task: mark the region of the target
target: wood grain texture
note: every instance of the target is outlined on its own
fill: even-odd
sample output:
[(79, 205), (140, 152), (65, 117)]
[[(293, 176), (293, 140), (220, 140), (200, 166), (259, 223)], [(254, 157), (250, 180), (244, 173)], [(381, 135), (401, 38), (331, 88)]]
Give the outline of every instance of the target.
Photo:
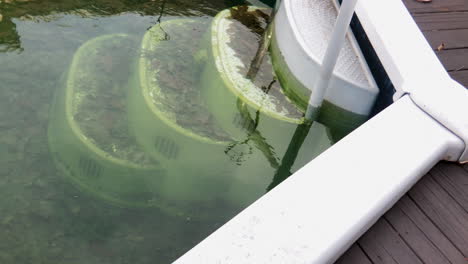
[[(354, 244), (352, 248), (341, 257), (338, 263), (368, 263), (369, 259), (373, 263), (404, 264), (408, 263), (455, 264), (468, 264), (468, 164), (462, 165), (442, 162), (437, 165), (426, 175), (390, 210)], [(423, 4), (413, 0), (403, 0), (423, 33), (445, 67), (449, 72), (450, 76), (468, 88), (468, 0), (434, 0), (429, 4)], [(445, 46), (443, 50), (436, 51), (442, 42)]]
[(468, 49), (451, 49), (453, 50), (448, 50), (436, 51), (436, 53), (439, 59), (442, 63), (447, 71), (453, 71), (468, 70)]
[(440, 230), (437, 226), (435, 226), (431, 219), (421, 211), (421, 209), (410, 199), (408, 195), (405, 195), (397, 204), (400, 210), (418, 227), (427, 239), (431, 241), (438, 249), (451, 263), (458, 264), (465, 264), (465, 258), (463, 255), (455, 246)]
[(456, 164), (452, 164), (441, 162), (431, 170), (431, 174), (435, 181), (443, 188), (455, 200), (468, 212), (468, 173), (460, 166)]
[(431, 175), (427, 174), (422, 180), (421, 179), (415, 187), (410, 190), (409, 195), (421, 209), (441, 231), (457, 248), (464, 256), (468, 256), (468, 213), (433, 179)]
[[(455, 71), (449, 72), (450, 76), (455, 80), (467, 88), (468, 88), (468, 70), (463, 70), (465, 71)], [(465, 167), (468, 167), (468, 165), (465, 165)]]
[(453, 49), (468, 48), (468, 29), (457, 29), (453, 30), (448, 30), (428, 31), (422, 32), (430, 44), (435, 51), (443, 42), (444, 46), (444, 49)]
[(462, 11), (468, 11), (468, 1), (464, 0), (434, 0), (430, 3), (421, 3), (414, 0), (403, 0), (406, 6), (411, 13), (431, 13), (435, 12)]
[(431, 241), (412, 221), (403, 211), (398, 204), (386, 213), (385, 217), (387, 220), (409, 246), (419, 257), (424, 263), (431, 264), (450, 264), (450, 262), (442, 253)]
[(407, 244), (403, 240), (389, 224), (385, 219), (381, 218), (368, 232), (364, 234), (358, 242), (367, 254), (373, 263), (394, 263), (421, 264), (423, 263)]
[(354, 244), (351, 248), (346, 251), (335, 263), (338, 264), (372, 264), (372, 263), (360, 247), (356, 244)]
[(447, 30), (460, 29), (468, 29), (468, 12), (443, 12), (441, 13), (426, 13), (414, 14), (412, 15), (415, 21), (419, 27), (422, 31)]

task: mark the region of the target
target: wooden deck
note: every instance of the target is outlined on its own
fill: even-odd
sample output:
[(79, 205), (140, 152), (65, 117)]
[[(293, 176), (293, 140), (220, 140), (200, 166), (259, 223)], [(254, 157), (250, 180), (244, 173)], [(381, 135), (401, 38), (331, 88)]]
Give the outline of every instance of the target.
[[(442, 162), (437, 165), (426, 175), (391, 209), (342, 256), (336, 263), (343, 264), (366, 264), (371, 263), (416, 264), (424, 263), (439, 264), (468, 264), (468, 164), (464, 166), (446, 162)], [(468, 0), (435, 0), (427, 4), (420, 3), (414, 0), (404, 0), (405, 4), (443, 64), (452, 77), (466, 87), (468, 87)]]

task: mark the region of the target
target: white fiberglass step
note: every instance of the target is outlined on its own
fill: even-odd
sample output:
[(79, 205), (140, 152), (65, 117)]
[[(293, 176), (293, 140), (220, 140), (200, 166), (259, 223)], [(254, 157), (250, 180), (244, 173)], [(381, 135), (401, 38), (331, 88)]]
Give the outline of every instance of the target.
[[(309, 97), (319, 73), (320, 66), (331, 36), (338, 12), (338, 7), (334, 0), (283, 0), (275, 18), (275, 25), (271, 51), (276, 71), (288, 96), (302, 107), (306, 108)], [(349, 31), (342, 49), (333, 75), (325, 97), (324, 108), (331, 108), (336, 111), (323, 111), (326, 113), (339, 112), (331, 116), (325, 117), (325, 119), (345, 119), (333, 122), (345, 122), (357, 119), (357, 123), (362, 122), (371, 110), (378, 93), (378, 88), (372, 76), (368, 66), (351, 31)]]

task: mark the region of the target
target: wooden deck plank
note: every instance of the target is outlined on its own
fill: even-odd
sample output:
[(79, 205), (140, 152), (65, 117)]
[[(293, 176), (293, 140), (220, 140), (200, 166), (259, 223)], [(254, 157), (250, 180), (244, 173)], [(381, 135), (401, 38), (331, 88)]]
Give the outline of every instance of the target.
[[(455, 30), (447, 30), (429, 31), (423, 32), (426, 38), (434, 50), (437, 50), (440, 44), (444, 43), (444, 49), (453, 49), (468, 48), (468, 29), (457, 29)], [(468, 17), (468, 12), (467, 15)]]
[(399, 208), (405, 215), (409, 217), (414, 224), (423, 232), (425, 237), (427, 237), (450, 262), (456, 264), (465, 264), (465, 258), (463, 255), (445, 235), (434, 224), (417, 206), (409, 197), (408, 195), (405, 195), (397, 204)]
[[(452, 164), (441, 162), (426, 175), (382, 218), (367, 232), (358, 241), (353, 247), (340, 258), (339, 264), (348, 263), (368, 263), (369, 259), (373, 263), (438, 263), (468, 264), (468, 164), (462, 165)], [(445, 50), (435, 52), (452, 77), (466, 87), (468, 87), (468, 0), (434, 0), (429, 4), (423, 4), (413, 0), (403, 0), (433, 49), (437, 49), (441, 43), (445, 43)]]
[(468, 88), (468, 70), (464, 70), (462, 71), (455, 71), (449, 72), (450, 76), (455, 80), (459, 82), (459, 83), (463, 85), (467, 88)]
[(468, 256), (468, 213), (451, 197), (437, 183), (430, 175), (426, 175), (423, 179), (419, 181), (417, 185), (410, 190), (409, 195), (417, 204), (422, 210), (441, 231), (457, 248), (464, 256)]
[(447, 71), (456, 71), (468, 69), (468, 49), (451, 49), (453, 50), (448, 50), (436, 51), (436, 53), (438, 57), (444, 66)]
[(413, 18), (419, 27), (422, 31), (447, 30), (460, 29), (468, 29), (468, 12), (444, 12), (442, 13), (429, 13), (413, 14)]
[(435, 181), (447, 191), (453, 199), (455, 199), (468, 213), (468, 173), (462, 167), (458, 165), (441, 162), (431, 170), (431, 174)]
[(450, 262), (442, 253), (424, 234), (411, 220), (402, 210), (398, 202), (393, 208), (386, 213), (385, 217), (387, 220), (409, 246), (419, 257), (424, 263), (431, 264), (450, 264)]
[(369, 257), (373, 263), (381, 264), (414, 264), (423, 263), (411, 249), (394, 230), (384, 218), (381, 218), (368, 232), (364, 234), (358, 242)]
[(355, 243), (352, 247), (345, 252), (335, 263), (336, 264), (372, 264), (372, 263), (359, 246)]
[(403, 0), (406, 6), (411, 13), (431, 13), (436, 12), (459, 11), (468, 11), (468, 1), (464, 0), (434, 0), (430, 3), (421, 3), (414, 0)]

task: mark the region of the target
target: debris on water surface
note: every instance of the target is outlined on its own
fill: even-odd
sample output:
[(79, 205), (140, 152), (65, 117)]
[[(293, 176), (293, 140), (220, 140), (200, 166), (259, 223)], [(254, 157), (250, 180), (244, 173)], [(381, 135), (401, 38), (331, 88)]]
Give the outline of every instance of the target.
[(215, 122), (213, 115), (209, 112), (204, 103), (201, 94), (200, 86), (198, 85), (201, 72), (200, 66), (195, 63), (194, 56), (199, 50), (199, 44), (209, 24), (203, 21), (188, 21), (184, 23), (169, 23), (164, 26), (164, 32), (170, 36), (170, 40), (166, 40), (160, 41), (154, 51), (149, 51), (144, 54), (147, 58), (151, 65), (149, 73), (155, 76), (153, 86), (156, 90), (152, 92), (152, 96), (156, 105), (161, 112), (174, 121), (183, 128), (188, 129), (201, 136), (221, 141), (230, 141), (229, 135), (220, 128)]
[(75, 73), (74, 88), (74, 119), (78, 124), (83, 133), (97, 146), (114, 157), (145, 165), (154, 163), (151, 158), (141, 151), (129, 133), (127, 117), (127, 86), (131, 71), (132, 62), (136, 55), (136, 42), (130, 39), (120, 36), (103, 41), (92, 49), (88, 49), (90, 53), (82, 57)]
[[(251, 63), (254, 58), (264, 31), (269, 20), (269, 15), (258, 9), (252, 11), (248, 11), (247, 6), (238, 6), (230, 9), (232, 23), (229, 24), (228, 33), (230, 37), (229, 46), (234, 52), (235, 56), (242, 62), (238, 67), (238, 73), (242, 76), (246, 76)], [(303, 113), (293, 104), (288, 99), (282, 92), (280, 84), (275, 76), (272, 64), (270, 58), (265, 58), (262, 63), (260, 68), (253, 82), (256, 88), (260, 89), (263, 93), (268, 94), (267, 99), (273, 103), (275, 110), (279, 113), (284, 113), (286, 117), (295, 118), (299, 118), (303, 117)]]

